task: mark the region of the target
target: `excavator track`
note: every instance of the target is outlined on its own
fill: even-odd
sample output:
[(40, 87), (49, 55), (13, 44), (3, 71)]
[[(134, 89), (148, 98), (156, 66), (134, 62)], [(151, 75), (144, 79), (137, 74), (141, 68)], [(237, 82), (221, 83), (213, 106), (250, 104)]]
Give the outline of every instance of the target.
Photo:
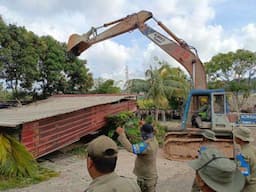
[(233, 143), (232, 139), (221, 138), (217, 138), (217, 140), (215, 141), (205, 141), (203, 140), (203, 136), (192, 131), (170, 131), (172, 132), (168, 132), (165, 136), (164, 145), (164, 152), (167, 159), (180, 161), (184, 161), (188, 160), (195, 159), (197, 158), (199, 153), (198, 152), (201, 146), (207, 146), (214, 147), (220, 150), (223, 154), (229, 158), (233, 159), (234, 155), (234, 150)]

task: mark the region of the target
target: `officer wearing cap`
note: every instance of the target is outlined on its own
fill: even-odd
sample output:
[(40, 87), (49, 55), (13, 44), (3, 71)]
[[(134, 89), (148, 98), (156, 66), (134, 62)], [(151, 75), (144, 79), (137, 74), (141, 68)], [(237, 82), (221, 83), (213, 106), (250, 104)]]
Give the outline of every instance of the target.
[(196, 172), (196, 182), (198, 186), (202, 192), (214, 192), (212, 191), (221, 192), (238, 192), (242, 191), (245, 182), (245, 178), (237, 168), (235, 162), (227, 158), (216, 149), (214, 148), (206, 148), (197, 159), (192, 161), (188, 162), (189, 166), (193, 168)]
[(233, 130), (233, 135), (235, 139), (235, 143), (239, 145), (240, 145), (241, 151), (241, 153), (245, 160), (249, 165), (250, 170), (250, 174), (247, 176), (246, 177), (246, 184), (244, 189), (243, 192), (256, 192), (256, 151), (255, 147), (251, 144), (250, 144), (254, 139), (251, 135), (251, 130), (245, 127), (238, 127)]
[(85, 191), (86, 192), (139, 192), (141, 191), (139, 187), (136, 182), (128, 178), (122, 177), (117, 175), (114, 171), (116, 166), (118, 149), (116, 144), (113, 140), (106, 136), (100, 136), (90, 142), (87, 148), (88, 155), (87, 160), (87, 169), (90, 175), (93, 180)]
[(137, 155), (135, 162), (135, 166), (133, 171), (134, 173), (137, 177), (137, 183), (138, 183), (140, 187), (142, 192), (155, 192), (155, 188), (157, 183), (158, 174), (157, 176), (156, 160), (158, 147), (158, 143), (154, 135), (154, 130), (152, 125), (144, 123), (144, 121), (140, 121), (140, 128), (142, 140), (142, 142), (137, 144), (131, 144), (127, 138), (124, 129), (120, 127), (117, 128), (116, 131), (119, 135), (118, 139), (120, 143), (124, 146), (126, 150)]

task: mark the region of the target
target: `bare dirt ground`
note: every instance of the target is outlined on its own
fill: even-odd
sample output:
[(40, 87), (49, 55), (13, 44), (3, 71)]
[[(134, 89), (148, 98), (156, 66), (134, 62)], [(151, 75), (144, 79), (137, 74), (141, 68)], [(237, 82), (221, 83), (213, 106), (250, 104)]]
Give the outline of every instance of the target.
[[(5, 191), (12, 192), (66, 192), (70, 191), (75, 192), (82, 192), (88, 185), (92, 181), (86, 169), (86, 163), (85, 159), (80, 158), (75, 155), (65, 154), (61, 154), (60, 153), (49, 157), (51, 161), (47, 160), (41, 162), (41, 165), (52, 169), (60, 173), (60, 175), (47, 181), (24, 188), (7, 190)], [(158, 179), (157, 192), (186, 192), (190, 191), (192, 184), (194, 176), (194, 171), (190, 168), (189, 168), (185, 162), (181, 162), (171, 161), (164, 158), (162, 150), (160, 149), (158, 154), (157, 165), (159, 178)], [(135, 155), (129, 153), (123, 149), (120, 149), (116, 171), (120, 175), (136, 179), (135, 175), (132, 172), (134, 164)]]

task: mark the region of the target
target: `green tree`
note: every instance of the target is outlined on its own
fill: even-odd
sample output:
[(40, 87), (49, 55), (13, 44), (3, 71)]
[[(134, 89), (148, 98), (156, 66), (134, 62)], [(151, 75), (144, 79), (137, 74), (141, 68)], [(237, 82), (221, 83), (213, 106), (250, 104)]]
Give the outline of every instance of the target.
[[(166, 92), (169, 92), (169, 86), (168, 88), (164, 82), (164, 80), (161, 76), (161, 74), (157, 68), (154, 68), (153, 70), (152, 66), (149, 67), (151, 68), (147, 70), (145, 74), (148, 82), (149, 88), (148, 92), (147, 93), (147, 98), (152, 98), (156, 107), (157, 108), (159, 109), (168, 107), (168, 101), (166, 96)], [(167, 89), (168, 91), (166, 91)]]
[(6, 25), (0, 17), (0, 68), (1, 72), (0, 75), (2, 79), (5, 79), (8, 89), (11, 89), (14, 96), (19, 97), (30, 94), (36, 96), (40, 93), (43, 98), (60, 92), (63, 93), (86, 93), (93, 86), (93, 80), (92, 75), (86, 67), (86, 61), (77, 58), (66, 53), (66, 45), (57, 41), (50, 36), (39, 37), (33, 33), (28, 31), (23, 27), (19, 27), (15, 25)]
[(142, 93), (146, 93), (149, 88), (147, 82), (145, 80), (141, 79), (131, 79), (126, 82), (124, 88), (125, 86), (124, 91), (127, 93), (133, 93), (137, 94)]
[[(163, 81), (167, 88), (169, 89), (166, 89), (166, 95), (169, 102), (169, 103), (173, 109), (177, 109), (179, 107), (177, 106), (181, 107), (180, 103), (184, 100), (186, 100), (188, 94), (191, 88), (191, 82), (190, 82), (185, 74), (180, 68), (176, 67), (170, 67), (170, 66), (167, 62), (163, 61), (161, 63), (160, 61), (160, 66), (159, 71), (164, 81)], [(178, 109), (181, 110), (180, 108)]]
[(96, 79), (94, 85), (95, 86), (93, 90), (90, 92), (99, 94), (116, 93), (121, 93), (121, 89), (113, 84), (115, 84), (115, 81), (111, 79), (105, 80), (104, 80), (100, 78), (98, 79)]
[(66, 45), (60, 43), (54, 39), (50, 36), (45, 36), (40, 38), (41, 42), (40, 45), (40, 49), (39, 56), (40, 54), (39, 65), (40, 77), (39, 82), (44, 97), (48, 97), (47, 96), (61, 92), (62, 93), (86, 93), (91, 88), (93, 84), (93, 80), (92, 75), (89, 71), (85, 66), (87, 60), (81, 60), (71, 55), (66, 53)]
[(67, 59), (65, 67), (65, 72), (69, 80), (67, 84), (67, 90), (63, 92), (72, 93), (86, 93), (93, 85), (93, 77), (91, 73), (89, 73), (89, 68), (88, 70), (85, 66), (87, 62), (86, 60), (81, 60), (75, 57), (73, 57), (69, 55), (66, 56)]
[(15, 92), (13, 93), (17, 95), (20, 88), (31, 90), (32, 86), (33, 80), (38, 74), (36, 69), (37, 61), (37, 57), (38, 57), (35, 53), (36, 39), (33, 39), (34, 34), (26, 31), (26, 29), (22, 27), (18, 27), (14, 25), (9, 25), (7, 33), (1, 40), (1, 50), (0, 54), (1, 62), (3, 66), (2, 74), (5, 78), (9, 89), (10, 88)]
[[(4, 59), (3, 57), (5, 56), (4, 52), (3, 45), (5, 42), (7, 38), (6, 36), (8, 35), (8, 28), (6, 24), (4, 22), (1, 16), (0, 17), (0, 71), (2, 71), (3, 63), (4, 63)], [(1, 77), (2, 79), (2, 75), (1, 73)]]
[(161, 61), (157, 60), (158, 64), (161, 67), (153, 69), (151, 66), (150, 69), (146, 71), (146, 75), (148, 83), (148, 87), (149, 87), (147, 94), (147, 98), (148, 98), (152, 99), (156, 108), (156, 119), (158, 115), (158, 109), (164, 109), (169, 108), (169, 103), (172, 107), (176, 107), (181, 106), (182, 102), (187, 96), (191, 86), (185, 74), (181, 69), (177, 68), (173, 68), (165, 61)]
[(1, 76), (6, 81), (7, 87), (13, 90), (14, 97), (19, 97), (19, 91), (26, 91), (31, 92), (33, 84), (38, 76), (37, 65), (38, 61), (38, 57), (36, 48), (38, 43), (38, 38), (32, 32), (28, 32), (24, 27), (18, 27), (14, 25), (5, 26), (2, 20), (0, 26), (1, 30), (1, 34), (3, 33), (5, 34), (0, 36), (0, 47), (1, 45), (0, 54), (0, 65), (2, 65)]
[(253, 83), (252, 79), (256, 74), (256, 56), (253, 52), (246, 50), (238, 50), (235, 52), (221, 53), (213, 57), (210, 61), (205, 63), (206, 69), (208, 75), (209, 87), (212, 88), (224, 88), (228, 91), (230, 91), (234, 94), (234, 98), (237, 104), (237, 107), (239, 110), (248, 97), (253, 87)]
[(64, 71), (65, 53), (63, 49), (62, 50), (62, 45), (50, 36), (44, 36), (40, 38), (39, 57), (39, 61), (38, 66), (40, 73), (40, 77), (38, 81), (44, 96), (48, 96), (53, 94), (58, 93), (59, 89), (58, 90), (59, 86), (65, 86), (65, 76)]

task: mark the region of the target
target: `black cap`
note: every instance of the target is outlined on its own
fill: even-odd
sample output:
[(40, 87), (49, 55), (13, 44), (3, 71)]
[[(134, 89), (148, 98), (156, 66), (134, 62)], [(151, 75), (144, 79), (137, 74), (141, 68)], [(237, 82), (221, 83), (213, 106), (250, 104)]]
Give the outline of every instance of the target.
[(154, 130), (152, 125), (149, 124), (145, 124), (141, 126), (141, 131), (148, 133), (152, 133), (153, 131)]

